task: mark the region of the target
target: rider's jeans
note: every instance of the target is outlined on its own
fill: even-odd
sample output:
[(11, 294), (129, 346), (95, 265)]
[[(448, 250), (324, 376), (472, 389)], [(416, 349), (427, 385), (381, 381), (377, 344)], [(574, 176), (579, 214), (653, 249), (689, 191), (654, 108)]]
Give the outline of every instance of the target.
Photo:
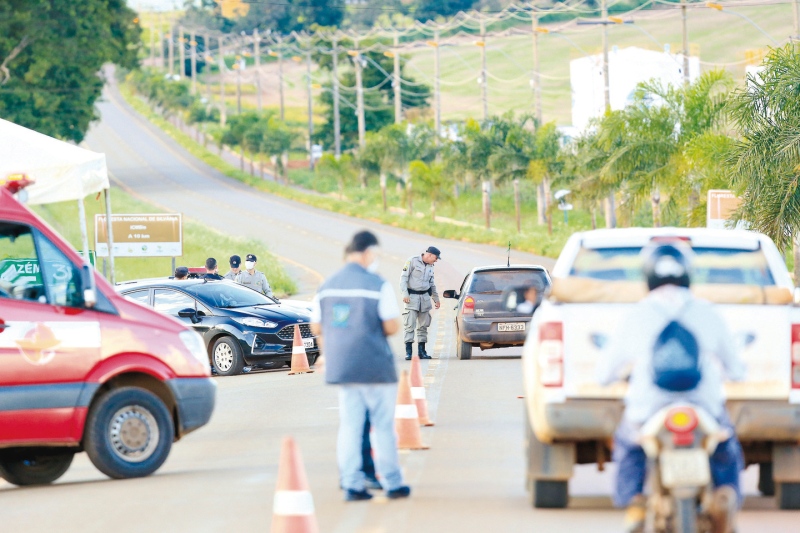
[[(647, 459), (642, 447), (635, 441), (639, 428), (623, 420), (615, 433), (614, 441), (613, 460), (617, 465), (617, 476), (614, 489), (613, 500), (614, 505), (618, 507), (625, 507), (629, 505), (633, 497), (644, 492), (647, 464)], [(730, 485), (735, 489), (741, 506), (742, 499), (739, 483), (739, 474), (744, 466), (743, 452), (737, 438), (735, 436), (724, 442), (720, 443), (710, 459), (711, 476), (715, 487)], [(735, 435), (729, 420), (720, 420), (720, 424), (730, 430)]]

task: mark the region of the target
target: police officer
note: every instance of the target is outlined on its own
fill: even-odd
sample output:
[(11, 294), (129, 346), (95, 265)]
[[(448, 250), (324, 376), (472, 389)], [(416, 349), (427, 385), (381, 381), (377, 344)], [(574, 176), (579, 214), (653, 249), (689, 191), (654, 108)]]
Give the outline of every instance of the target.
[(273, 297), (273, 293), (269, 283), (265, 275), (261, 272), (256, 270), (257, 257), (253, 254), (247, 254), (245, 261), (245, 270), (239, 272), (234, 281), (247, 287), (262, 293), (269, 297)]
[(215, 258), (211, 257), (206, 260), (205, 264), (206, 272), (202, 277), (205, 279), (214, 280), (220, 280), (225, 279), (218, 274), (218, 264)]
[(440, 302), (434, 279), (434, 263), (440, 259), (440, 250), (432, 246), (420, 255), (411, 257), (406, 263), (401, 274), (400, 289), (405, 305), (404, 320), (404, 338), (406, 350), (406, 360), (410, 360), (412, 356), (412, 350), (416, 328), (416, 332), (418, 344), (418, 356), (422, 359), (431, 359), (424, 348), (427, 341), (427, 330), (431, 322), (431, 297), (437, 310), (440, 306)]
[(240, 267), (241, 263), (241, 259), (239, 255), (234, 255), (229, 258), (230, 269), (228, 273), (224, 277), (224, 279), (235, 281), (237, 276), (241, 271)]

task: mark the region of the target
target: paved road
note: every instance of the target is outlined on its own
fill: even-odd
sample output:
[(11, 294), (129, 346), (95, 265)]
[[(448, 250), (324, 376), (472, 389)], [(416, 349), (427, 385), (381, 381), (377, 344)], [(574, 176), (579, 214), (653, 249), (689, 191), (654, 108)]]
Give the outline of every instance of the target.
[[(455, 360), (452, 331), (453, 308), (446, 303), (434, 316), (431, 339), (437, 358), (423, 365), (434, 427), (423, 429), (423, 438), (432, 449), (401, 455), (406, 477), (413, 487), (413, 497), (407, 501), (345, 504), (341, 501), (334, 453), (337, 413), (335, 388), (325, 386), (322, 373), (289, 377), (285, 371), (272, 371), (219, 379), (218, 407), (210, 424), (176, 444), (164, 468), (149, 478), (121, 481), (106, 480), (81, 454), (61, 481), (50, 487), (19, 489), (0, 482), (1, 531), (214, 531), (268, 531), (281, 437), (290, 434), (296, 437), (303, 455), (323, 532), (515, 532), (524, 530), (618, 532), (622, 513), (611, 508), (608, 496), (611, 471), (600, 474), (589, 468), (580, 468), (571, 485), (571, 509), (560, 511), (533, 511), (528, 506), (524, 489), (523, 436), (519, 350), (476, 352), (472, 361)], [(262, 240), (300, 281), (302, 294), (309, 296), (320, 281), (340, 266), (344, 242), (356, 230), (367, 226), (377, 231), (383, 243), (382, 275), (397, 280), (403, 261), (432, 243), (442, 248), (444, 260), (436, 266), (439, 289), (457, 288), (467, 271), (474, 265), (505, 263), (504, 249), (441, 240), (329, 213), (253, 191), (193, 160), (187, 153), (124, 106), (112, 91), (100, 108), (102, 119), (87, 138), (90, 148), (106, 152), (113, 177), (136, 194), (220, 230)], [(754, 496), (754, 471), (747, 472), (748, 497), (740, 531), (793, 531), (800, 513), (777, 513), (771, 500)], [(514, 253), (512, 262), (546, 262), (543, 258)], [(399, 354), (401, 339), (392, 339)], [(221, 257), (234, 252), (220, 250)]]

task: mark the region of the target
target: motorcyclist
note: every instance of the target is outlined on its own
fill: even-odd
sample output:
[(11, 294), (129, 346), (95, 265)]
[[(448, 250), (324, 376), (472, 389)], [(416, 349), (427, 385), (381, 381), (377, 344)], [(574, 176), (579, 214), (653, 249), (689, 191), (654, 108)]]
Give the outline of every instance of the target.
[[(676, 402), (690, 403), (703, 409), (716, 418), (722, 427), (729, 429), (732, 437), (720, 444), (710, 459), (712, 481), (717, 488), (711, 512), (715, 521), (715, 531), (730, 531), (736, 509), (740, 506), (739, 473), (743, 467), (743, 454), (726, 411), (723, 384), (724, 379), (739, 380), (744, 378), (744, 367), (726, 323), (711, 303), (695, 298), (689, 290), (693, 252), (684, 242), (678, 240), (650, 244), (642, 250), (645, 277), (650, 292), (622, 321), (605, 349), (598, 370), (600, 383), (607, 385), (630, 376), (623, 417), (614, 437), (613, 461), (618, 465), (613, 498), (615, 506), (626, 508), (625, 531), (635, 532), (643, 530), (646, 512), (646, 501), (643, 495), (646, 472), (646, 455), (637, 441), (638, 431), (646, 421), (664, 407)], [(696, 338), (699, 383), (688, 391), (678, 392), (661, 388), (654, 380), (653, 347), (668, 324), (677, 321)]]

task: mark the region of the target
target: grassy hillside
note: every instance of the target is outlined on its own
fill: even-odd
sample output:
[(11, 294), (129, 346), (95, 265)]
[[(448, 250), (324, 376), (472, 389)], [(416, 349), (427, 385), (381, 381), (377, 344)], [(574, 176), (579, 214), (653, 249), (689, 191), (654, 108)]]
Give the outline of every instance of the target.
[[(296, 292), (296, 286), (276, 258), (267, 252), (262, 242), (228, 236), (184, 218), (184, 255), (176, 260), (177, 266), (203, 266), (207, 257), (216, 257), (223, 275), (227, 270), (229, 257), (234, 254), (243, 256), (254, 251), (259, 257), (263, 255), (268, 258), (259, 262), (259, 267), (265, 271), (276, 296), (285, 296)], [(34, 207), (36, 211), (77, 249), (82, 249), (77, 202), (63, 202)], [(165, 257), (150, 258), (115, 258), (116, 281), (171, 276), (171, 258)], [(112, 191), (112, 212), (133, 214), (140, 213), (157, 213), (161, 210), (128, 194), (116, 186)], [(89, 230), (89, 246), (93, 249), (94, 235), (93, 221), (95, 214), (105, 212), (103, 197), (96, 199), (89, 197), (85, 201)], [(102, 272), (102, 259), (98, 258), (97, 270)]]

